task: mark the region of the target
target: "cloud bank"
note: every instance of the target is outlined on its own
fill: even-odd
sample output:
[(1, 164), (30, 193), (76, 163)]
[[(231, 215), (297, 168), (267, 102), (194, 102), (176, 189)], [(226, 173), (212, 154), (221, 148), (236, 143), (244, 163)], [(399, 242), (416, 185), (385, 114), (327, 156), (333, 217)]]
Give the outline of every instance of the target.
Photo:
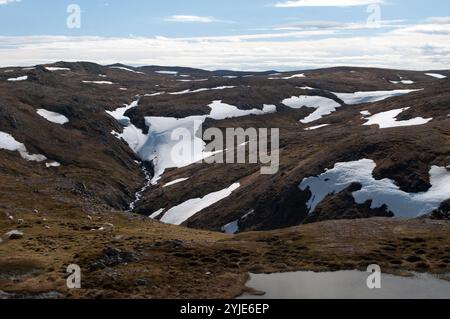
[(275, 69), (282, 71), (346, 65), (350, 66), (379, 67), (423, 70), (450, 69), (450, 19), (445, 17), (429, 19), (420, 24), (399, 27), (373, 35), (356, 35), (326, 29), (310, 30), (297, 30), (285, 32), (270, 32), (262, 34), (255, 34), (209, 37), (173, 38), (158, 37), (154, 38), (140, 37), (119, 38), (89, 37), (45, 36), (0, 37), (0, 62), (1, 66), (20, 65), (30, 65), (53, 62), (58, 60), (75, 61), (90, 61), (106, 64), (120, 62), (132, 65), (175, 65), (196, 67), (208, 69), (261, 70)]

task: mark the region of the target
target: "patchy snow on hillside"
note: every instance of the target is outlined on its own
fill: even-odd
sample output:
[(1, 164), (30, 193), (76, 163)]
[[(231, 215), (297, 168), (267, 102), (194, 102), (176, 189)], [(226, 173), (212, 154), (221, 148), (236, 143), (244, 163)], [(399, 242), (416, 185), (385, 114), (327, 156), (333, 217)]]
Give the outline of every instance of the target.
[(163, 91), (161, 92), (157, 92), (149, 94), (145, 94), (144, 96), (146, 97), (150, 97), (155, 96), (163, 95), (167, 92)]
[(53, 123), (62, 125), (68, 123), (69, 121), (69, 119), (65, 116), (61, 114), (54, 112), (49, 111), (45, 109), (38, 109), (37, 112), (38, 116), (39, 115), (48, 121)]
[(71, 69), (70, 68), (54, 67), (46, 67), (47, 70), (52, 72), (61, 71), (71, 71)]
[(305, 132), (306, 131), (316, 130), (324, 127), (330, 126), (330, 124), (321, 124), (323, 125), (319, 125), (311, 127), (305, 128)]
[(146, 74), (143, 72), (141, 72), (133, 70), (128, 68), (122, 67), (116, 67), (112, 66), (114, 67), (109, 67), (110, 69), (114, 69), (121, 70), (134, 73), (137, 74)]
[(165, 75), (176, 75), (180, 72), (174, 71), (166, 71), (162, 70), (160, 71), (156, 71), (154, 72), (160, 74)]
[(432, 211), (438, 208), (442, 202), (450, 198), (450, 171), (442, 167), (432, 166), (430, 170), (430, 182), (432, 186), (428, 191), (420, 193), (408, 193), (401, 190), (392, 180), (388, 179), (376, 180), (373, 176), (373, 172), (376, 167), (375, 161), (368, 159), (363, 159), (358, 161), (339, 163), (335, 164), (334, 168), (327, 170), (319, 176), (306, 178), (300, 183), (299, 187), (302, 191), (309, 189), (312, 195), (307, 204), (310, 213), (314, 212), (318, 204), (328, 195), (338, 193), (346, 189), (353, 183), (358, 183), (362, 185), (362, 189), (353, 193), (354, 198), (356, 203), (362, 204), (367, 201), (372, 200), (371, 208), (379, 208), (385, 205), (397, 216), (406, 217), (416, 217)]
[(4, 132), (0, 132), (0, 149), (2, 149), (10, 151), (18, 151), (22, 158), (28, 161), (32, 161), (41, 162), (47, 160), (47, 159), (44, 155), (36, 154), (30, 154), (27, 150), (24, 144), (19, 142), (14, 139), (14, 137), (9, 134)]
[(260, 115), (272, 113), (276, 112), (276, 105), (264, 105), (262, 110), (258, 109), (244, 110), (239, 109), (235, 106), (224, 103), (220, 100), (214, 100), (209, 106), (211, 109), (210, 115), (207, 117), (217, 120), (221, 120), (229, 118), (237, 117), (241, 117), (249, 115)]
[(124, 115), (130, 109), (134, 108), (138, 106), (139, 100), (136, 100), (129, 104), (130, 105), (126, 105), (123, 107), (117, 108), (116, 110), (112, 111), (106, 111), (106, 112), (118, 121), (121, 125), (126, 126), (130, 124), (130, 119)]
[(267, 79), (274, 80), (287, 80), (297, 78), (304, 78), (306, 77), (305, 74), (301, 73), (303, 74), (295, 74), (290, 76), (282, 77), (270, 77)]
[(296, 97), (296, 96), (283, 100), (282, 103), (287, 106), (296, 109), (303, 107), (314, 108), (316, 109), (312, 114), (305, 118), (300, 121), (305, 124), (313, 122), (320, 119), (325, 116), (330, 114), (336, 111), (341, 105), (335, 101), (331, 99), (325, 97), (319, 96), (312, 96), (303, 95)]
[(8, 81), (11, 82), (26, 81), (28, 78), (28, 76), (22, 76), (14, 78), (9, 78)]
[(172, 92), (168, 94), (175, 95), (179, 95), (197, 93), (207, 91), (223, 90), (228, 89), (236, 88), (236, 86), (218, 86), (220, 87), (208, 88), (204, 88), (193, 90), (189, 89), (177, 92)]
[(191, 199), (183, 203), (168, 210), (161, 219), (161, 222), (167, 223), (169, 224), (180, 225), (187, 220), (196, 214), (205, 209), (228, 197), (241, 186), (239, 183), (234, 183), (229, 187), (220, 191), (211, 193), (207, 195), (202, 198), (197, 198)]
[(410, 80), (401, 80), (399, 81), (390, 81), (390, 83), (395, 84), (401, 84), (410, 85), (415, 83), (414, 81)]
[(210, 79), (177, 79), (178, 82), (202, 82), (207, 81)]
[(417, 117), (409, 120), (397, 121), (396, 117), (401, 114), (401, 113), (411, 108), (407, 107), (406, 108), (396, 109), (376, 114), (367, 118), (364, 118), (368, 121), (362, 125), (368, 126), (375, 125), (379, 125), (380, 129), (409, 126), (422, 125), (426, 124), (432, 120), (432, 118), (425, 119), (421, 117)]
[(429, 76), (439, 79), (443, 79), (447, 78), (447, 76), (435, 73), (426, 73), (427, 76)]
[(58, 167), (62, 166), (61, 165), (60, 163), (56, 161), (51, 161), (53, 162), (49, 162), (45, 164), (47, 168)]
[(423, 89), (413, 90), (403, 90), (381, 91), (362, 91), (351, 93), (341, 93), (331, 92), (335, 95), (340, 99), (347, 105), (353, 105), (367, 103), (371, 103), (381, 101), (390, 98), (404, 95), (413, 92), (420, 91)]
[(114, 84), (113, 82), (109, 81), (82, 81), (83, 83), (90, 84), (106, 85), (110, 85)]
[(200, 161), (223, 151), (205, 152), (206, 143), (196, 134), (207, 118), (220, 119), (245, 116), (250, 114), (259, 115), (275, 112), (277, 107), (273, 105), (265, 105), (263, 110), (254, 109), (252, 110), (240, 110), (234, 106), (225, 104), (220, 101), (213, 101), (210, 105), (211, 111), (209, 115), (190, 116), (185, 118), (157, 117), (145, 117), (145, 123), (149, 129), (148, 134), (144, 134), (142, 130), (131, 123), (130, 119), (125, 116), (126, 111), (139, 105), (137, 100), (129, 105), (119, 108), (114, 111), (108, 111), (106, 112), (121, 123), (124, 128), (122, 134), (114, 131), (111, 133), (118, 138), (124, 140), (129, 146), (139, 157), (143, 161), (153, 162), (155, 172), (152, 180), (152, 184), (156, 184), (167, 169), (184, 167)]
[[(147, 117), (145, 119), (146, 124), (149, 128), (149, 133), (145, 138), (145, 142), (139, 147), (138, 154), (140, 158), (146, 161), (152, 161), (155, 169), (155, 174), (152, 182), (156, 184), (167, 168), (181, 168), (202, 160), (215, 154), (213, 153), (204, 151), (206, 144), (201, 138), (195, 135), (199, 130), (200, 126), (204, 123), (206, 116), (191, 116), (185, 118)], [(177, 131), (180, 135), (179, 138), (173, 138)]]
[(162, 187), (164, 188), (178, 184), (183, 182), (189, 180), (189, 178), (179, 178), (181, 179), (177, 179), (173, 181), (167, 183)]
[(150, 215), (149, 218), (154, 219), (163, 213), (166, 210), (163, 208), (161, 208)]

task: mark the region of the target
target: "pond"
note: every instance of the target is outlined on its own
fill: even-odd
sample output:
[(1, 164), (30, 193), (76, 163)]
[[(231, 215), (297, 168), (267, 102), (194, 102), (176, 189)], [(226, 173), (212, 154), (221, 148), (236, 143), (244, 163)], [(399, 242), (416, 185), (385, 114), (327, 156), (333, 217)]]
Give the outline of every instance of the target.
[(385, 274), (381, 275), (381, 289), (369, 289), (367, 286), (367, 279), (371, 273), (359, 271), (349, 271), (327, 272), (317, 273), (308, 271), (304, 272), (277, 273), (271, 274), (250, 274), (250, 279), (246, 286), (266, 293), (262, 296), (256, 296), (248, 294), (243, 295), (238, 299), (251, 299), (255, 298), (268, 299), (450, 299), (450, 282), (430, 274), (420, 274), (414, 273), (414, 277), (401, 277)]

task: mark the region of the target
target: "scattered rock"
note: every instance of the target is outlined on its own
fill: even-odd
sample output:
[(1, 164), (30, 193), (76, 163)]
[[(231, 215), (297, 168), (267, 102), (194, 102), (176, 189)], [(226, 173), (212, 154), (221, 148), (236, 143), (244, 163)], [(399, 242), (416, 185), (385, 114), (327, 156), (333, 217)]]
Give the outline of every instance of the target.
[(18, 230), (13, 230), (11, 231), (6, 233), (5, 235), (8, 239), (13, 240), (15, 240), (23, 238), (24, 233)]
[(119, 249), (112, 247), (107, 246), (103, 251), (103, 257), (90, 265), (90, 270), (93, 271), (100, 269), (103, 269), (107, 267), (113, 267), (118, 265), (127, 263), (132, 262), (137, 260), (136, 256), (131, 252), (123, 251)]

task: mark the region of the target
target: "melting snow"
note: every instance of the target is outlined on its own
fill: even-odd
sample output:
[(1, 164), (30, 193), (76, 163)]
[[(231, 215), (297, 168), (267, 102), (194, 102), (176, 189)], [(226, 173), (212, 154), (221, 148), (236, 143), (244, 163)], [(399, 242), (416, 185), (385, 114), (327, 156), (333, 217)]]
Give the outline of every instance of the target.
[(220, 191), (208, 194), (202, 198), (191, 199), (179, 205), (174, 207), (167, 211), (161, 219), (162, 222), (170, 224), (180, 225), (187, 220), (199, 212), (212, 205), (228, 197), (236, 190), (240, 187), (240, 183), (235, 183), (229, 187)]
[(167, 75), (176, 75), (179, 73), (176, 71), (155, 71), (155, 73)]
[(343, 101), (348, 105), (353, 105), (357, 104), (370, 103), (381, 101), (389, 98), (404, 95), (413, 92), (422, 90), (403, 90), (381, 91), (370, 91), (350, 93), (337, 93), (333, 92), (337, 97)]
[(189, 180), (189, 178), (179, 178), (181, 179), (177, 179), (173, 181), (166, 183), (163, 187), (163, 188), (171, 186), (176, 184), (181, 183), (187, 180)]
[(69, 121), (69, 119), (65, 116), (61, 114), (54, 112), (49, 111), (44, 109), (38, 109), (37, 112), (37, 114), (44, 118), (48, 121), (53, 123), (62, 125), (68, 123)]
[(239, 109), (235, 106), (223, 103), (219, 100), (217, 100), (212, 102), (209, 106), (211, 110), (209, 117), (216, 120), (222, 120), (227, 118), (240, 117), (250, 115), (261, 115), (271, 113), (275, 113), (277, 109), (275, 105), (264, 105), (262, 110), (258, 109), (244, 110)]
[(236, 234), (238, 231), (239, 233), (239, 228), (238, 224), (240, 220), (241, 219), (238, 219), (234, 221), (223, 226), (221, 230), (226, 233), (229, 234)]
[(390, 81), (391, 83), (396, 84), (403, 84), (410, 85), (416, 83), (410, 80), (401, 80), (399, 81)]
[(305, 90), (315, 90), (317, 89), (307, 86), (302, 86), (304, 87), (299, 87), (300, 89)]
[(59, 167), (62, 165), (58, 162), (54, 161), (50, 162), (49, 162), (45, 164), (47, 168), (55, 167)]
[(179, 79), (176, 81), (181, 82), (201, 82), (208, 81), (208, 79)]
[(151, 175), (145, 167), (143, 165), (142, 169), (144, 173), (146, 182), (145, 183), (143, 187), (137, 192), (135, 194), (135, 199), (129, 206), (129, 210), (132, 211), (135, 209), (137, 203), (142, 199), (143, 195), (146, 191), (151, 185)]
[(268, 79), (275, 80), (287, 80), (297, 78), (304, 78), (306, 77), (305, 74), (301, 73), (303, 74), (295, 74), (290, 76), (278, 78), (273, 77), (269, 77)]
[(169, 93), (169, 94), (174, 95), (179, 95), (195, 93), (207, 91), (219, 90), (230, 89), (235, 88), (235, 86), (218, 86), (220, 87), (210, 88), (204, 88), (193, 90), (188, 89), (182, 91)]
[(426, 73), (426, 75), (436, 78), (440, 79), (444, 79), (448, 77), (447, 76), (439, 74), (433, 73)]
[(133, 70), (128, 68), (122, 67), (110, 67), (110, 69), (116, 69), (130, 72), (138, 74), (146, 74), (143, 72), (141, 72)]
[(82, 81), (83, 83), (92, 84), (96, 84), (103, 85), (101, 84), (111, 85), (115, 83), (108, 81)]
[(397, 216), (406, 217), (416, 217), (432, 211), (438, 208), (442, 202), (450, 198), (450, 171), (442, 167), (432, 166), (430, 170), (430, 181), (432, 186), (427, 192), (417, 193), (408, 193), (399, 189), (391, 179), (374, 180), (373, 176), (373, 172), (376, 167), (375, 161), (368, 159), (363, 159), (358, 161), (339, 163), (335, 164), (334, 168), (327, 170), (321, 176), (305, 178), (299, 186), (302, 191), (308, 189), (312, 192), (312, 197), (307, 203), (310, 212), (314, 212), (318, 204), (328, 195), (338, 193), (346, 189), (353, 183), (358, 183), (362, 185), (362, 189), (353, 193), (354, 198), (356, 203), (362, 204), (369, 200), (373, 200), (371, 208), (379, 208), (385, 205)]
[(130, 104), (123, 107), (117, 109), (113, 111), (106, 111), (106, 112), (118, 121), (124, 126), (126, 126), (130, 124), (130, 119), (124, 115), (130, 109), (131, 109), (138, 106), (139, 100), (135, 100), (137, 101), (134, 101)]
[(21, 77), (13, 78), (9, 78), (8, 81), (13, 82), (24, 81), (28, 79), (28, 76), (19, 76)]
[(307, 131), (316, 130), (321, 128), (329, 126), (331, 124), (323, 124), (321, 125), (315, 126), (307, 128), (304, 129)]
[(319, 96), (310, 96), (302, 95), (298, 97), (292, 97), (284, 100), (281, 102), (289, 107), (297, 109), (305, 106), (309, 108), (315, 108), (316, 110), (312, 114), (300, 121), (304, 124), (313, 122), (322, 118), (323, 116), (328, 115), (336, 111), (341, 105), (335, 101), (331, 99)]
[(149, 218), (153, 219), (157, 217), (162, 214), (165, 210), (166, 209), (162, 208), (155, 212), (150, 215)]
[(46, 67), (47, 70), (52, 72), (59, 71), (71, 71), (71, 69), (69, 68), (53, 67)]
[(396, 109), (385, 112), (379, 113), (369, 117), (365, 119), (369, 121), (362, 125), (368, 126), (373, 125), (378, 125), (382, 129), (386, 128), (399, 127), (409, 126), (422, 125), (426, 124), (432, 120), (432, 118), (425, 119), (421, 117), (419, 117), (409, 120), (399, 121), (395, 118), (406, 110), (411, 109), (408, 107), (406, 108)]
[[(206, 144), (201, 138), (196, 136), (196, 133), (207, 118), (218, 119), (223, 119), (233, 117), (238, 117), (253, 114), (257, 115), (269, 113), (276, 111), (276, 106), (265, 105), (263, 110), (240, 110), (234, 106), (223, 103), (220, 101), (213, 101), (210, 105), (211, 111), (209, 115), (190, 116), (185, 118), (155, 117), (145, 117), (145, 122), (149, 129), (148, 135), (144, 134), (142, 130), (130, 123), (130, 119), (124, 115), (126, 111), (138, 105), (138, 100), (129, 105), (107, 112), (121, 123), (124, 128), (123, 133), (112, 132), (117, 138), (121, 138), (126, 141), (129, 146), (143, 161), (152, 161), (155, 168), (155, 174), (151, 183), (156, 184), (167, 168), (179, 168), (187, 166), (212, 156), (219, 152), (204, 152)], [(183, 138), (182, 141), (172, 138), (172, 134), (181, 129), (185, 129), (185, 132), (189, 132), (191, 139)], [(180, 149), (192, 151), (180, 153)]]
[(149, 97), (153, 96), (157, 96), (165, 94), (167, 92), (162, 91), (164, 92), (158, 92), (150, 94), (146, 94), (143, 96)]
[(0, 149), (4, 149), (10, 151), (18, 151), (22, 158), (28, 161), (34, 161), (41, 162), (47, 160), (47, 159), (44, 155), (36, 154), (29, 154), (24, 144), (21, 143), (17, 141), (9, 134), (4, 132), (0, 132)]

